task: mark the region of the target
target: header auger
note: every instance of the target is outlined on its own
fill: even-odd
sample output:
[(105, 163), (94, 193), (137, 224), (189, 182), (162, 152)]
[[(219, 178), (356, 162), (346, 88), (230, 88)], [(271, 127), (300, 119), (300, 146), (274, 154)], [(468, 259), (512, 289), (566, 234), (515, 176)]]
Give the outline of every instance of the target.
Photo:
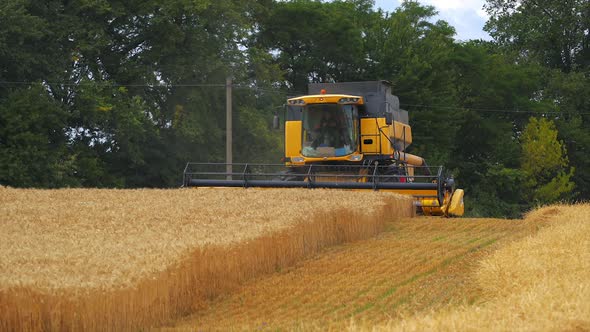
[(423, 158), (405, 152), (412, 142), (412, 134), (408, 119), (408, 112), (399, 108), (399, 99), (391, 93), (390, 84), (384, 80), (371, 82), (319, 83), (309, 85), (309, 95), (288, 99), (285, 116), (285, 164), (231, 164), (232, 171), (228, 171), (228, 164), (202, 163), (188, 163), (184, 171), (183, 186), (210, 187), (318, 188), (362, 190), (384, 190), (413, 196), (419, 211), (427, 215), (462, 216), (464, 211), (463, 190), (455, 188), (454, 179), (445, 177), (443, 166), (429, 167)]

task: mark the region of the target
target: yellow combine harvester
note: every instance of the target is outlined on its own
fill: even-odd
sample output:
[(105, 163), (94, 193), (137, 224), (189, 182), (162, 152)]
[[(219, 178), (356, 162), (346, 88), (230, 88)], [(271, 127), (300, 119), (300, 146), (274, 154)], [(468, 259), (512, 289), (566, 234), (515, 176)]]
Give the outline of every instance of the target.
[(398, 98), (391, 94), (391, 85), (385, 81), (325, 83), (309, 84), (308, 95), (287, 99), (285, 119), (285, 151), (284, 164), (236, 164), (188, 163), (184, 172), (184, 186), (294, 188), (329, 188), (363, 190), (384, 190), (413, 196), (419, 211), (427, 215), (462, 216), (464, 211), (463, 190), (454, 188), (454, 179), (444, 177), (442, 166), (432, 167), (427, 165), (424, 158), (405, 152), (412, 142), (412, 134), (407, 111), (400, 109)]

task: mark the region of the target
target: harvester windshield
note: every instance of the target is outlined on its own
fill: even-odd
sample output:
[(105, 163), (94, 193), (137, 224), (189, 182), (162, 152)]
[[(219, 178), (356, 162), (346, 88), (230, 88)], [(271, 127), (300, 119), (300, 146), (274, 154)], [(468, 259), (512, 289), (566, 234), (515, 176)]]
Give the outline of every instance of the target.
[(355, 152), (357, 148), (358, 136), (358, 110), (356, 105), (326, 104), (311, 104), (303, 107), (302, 118), (303, 125), (302, 136), (302, 155), (308, 157), (327, 157), (344, 156)]

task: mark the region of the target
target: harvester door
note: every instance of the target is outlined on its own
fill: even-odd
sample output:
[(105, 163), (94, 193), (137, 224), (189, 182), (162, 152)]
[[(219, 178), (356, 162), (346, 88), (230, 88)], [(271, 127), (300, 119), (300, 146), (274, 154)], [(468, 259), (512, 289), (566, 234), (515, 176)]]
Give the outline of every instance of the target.
[(364, 154), (381, 154), (381, 135), (377, 126), (377, 123), (374, 118), (361, 118), (361, 152)]

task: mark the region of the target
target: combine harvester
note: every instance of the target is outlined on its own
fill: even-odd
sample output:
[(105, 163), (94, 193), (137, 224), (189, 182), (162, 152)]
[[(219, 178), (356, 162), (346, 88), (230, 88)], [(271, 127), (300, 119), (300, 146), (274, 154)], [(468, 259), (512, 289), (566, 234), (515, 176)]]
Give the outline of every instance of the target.
[(389, 191), (413, 196), (419, 212), (425, 215), (462, 216), (464, 212), (463, 190), (454, 188), (453, 177), (445, 177), (442, 166), (428, 166), (425, 160), (421, 157), (405, 152), (412, 142), (412, 135), (407, 112), (399, 108), (399, 99), (391, 93), (390, 82), (382, 81), (368, 82), (320, 83), (309, 84), (308, 95), (287, 99), (285, 119), (285, 151), (284, 164), (257, 164), (187, 163), (184, 172), (183, 185), (187, 187), (237, 187), (292, 188), (322, 188)]

